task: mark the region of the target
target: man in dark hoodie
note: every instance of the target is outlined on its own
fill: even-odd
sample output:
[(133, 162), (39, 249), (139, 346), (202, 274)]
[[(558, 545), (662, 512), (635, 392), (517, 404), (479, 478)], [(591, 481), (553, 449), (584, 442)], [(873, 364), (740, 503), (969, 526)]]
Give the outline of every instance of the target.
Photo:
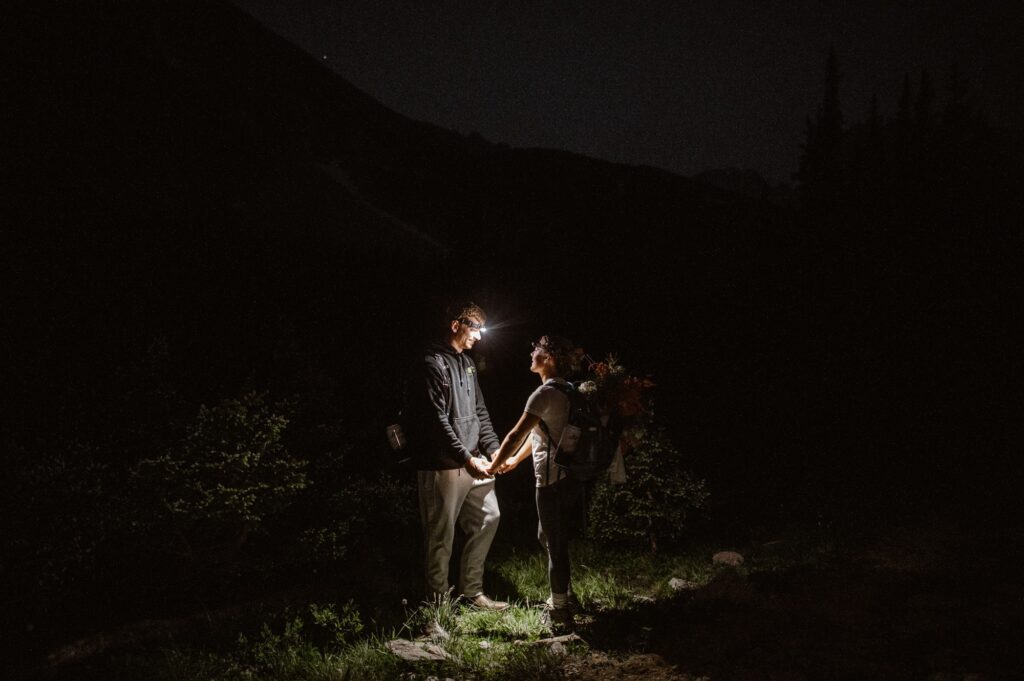
[(492, 600), (483, 593), (483, 571), (485, 559), (496, 532), (500, 515), (492, 477), (487, 472), (491, 456), (500, 446), (479, 386), (475, 363), (466, 353), (482, 336), (486, 315), (478, 305), (468, 301), (448, 307), (445, 341), (433, 345), (426, 351), (423, 367), (425, 402), (420, 402), (424, 413), (422, 421), (422, 446), (415, 447), (420, 511), (425, 536), (427, 589), (433, 598), (449, 590), (448, 575), (456, 522), (467, 536), (461, 556), (458, 594), (480, 608), (502, 610), (508, 608), (508, 603)]

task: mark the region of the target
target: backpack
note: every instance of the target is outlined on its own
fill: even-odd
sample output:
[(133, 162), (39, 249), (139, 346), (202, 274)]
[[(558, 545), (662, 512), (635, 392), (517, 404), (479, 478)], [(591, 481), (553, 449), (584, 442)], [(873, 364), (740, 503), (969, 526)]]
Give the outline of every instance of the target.
[[(570, 384), (550, 383), (569, 399), (569, 416), (562, 438), (555, 448), (554, 461), (556, 465), (566, 470), (569, 476), (583, 482), (595, 479), (608, 470), (619, 442), (621, 429), (607, 419), (603, 419), (596, 406)], [(551, 437), (546, 425), (541, 420), (541, 427), (550, 441)]]
[[(419, 387), (421, 381), (417, 378), (422, 371), (421, 364), (417, 363), (415, 368), (410, 367), (406, 369), (398, 383), (396, 400), (389, 411), (390, 415), (386, 429), (386, 437), (388, 444), (395, 455), (395, 462), (400, 465), (412, 462), (417, 447), (422, 447), (425, 439), (424, 431), (426, 427), (424, 422), (427, 417), (423, 413), (423, 405), (418, 401), (422, 396), (412, 394), (413, 386)], [(440, 368), (442, 375), (442, 388), (450, 395), (452, 378), (450, 368), (438, 355), (434, 354), (432, 359)]]

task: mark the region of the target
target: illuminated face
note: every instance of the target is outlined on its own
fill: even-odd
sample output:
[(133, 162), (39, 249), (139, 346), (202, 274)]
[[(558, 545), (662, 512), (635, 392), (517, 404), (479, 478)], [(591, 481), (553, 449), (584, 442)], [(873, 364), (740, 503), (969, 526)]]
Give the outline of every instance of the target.
[(540, 373), (542, 368), (549, 359), (549, 355), (535, 342), (530, 356), (531, 360), (530, 371), (536, 373)]
[(471, 349), (476, 342), (480, 340), (482, 336), (483, 326), (482, 321), (474, 316), (470, 317), (451, 321), (451, 328), (452, 334), (451, 345), (457, 352), (461, 352)]

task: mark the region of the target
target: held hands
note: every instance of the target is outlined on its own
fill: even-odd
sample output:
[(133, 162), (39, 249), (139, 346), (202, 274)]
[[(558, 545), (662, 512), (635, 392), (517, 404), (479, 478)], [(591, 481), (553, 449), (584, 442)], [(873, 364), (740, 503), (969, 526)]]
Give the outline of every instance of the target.
[(519, 461), (516, 457), (513, 457), (496, 466), (492, 463), (487, 469), (488, 475), (492, 475), (503, 474), (511, 471), (518, 465)]
[(497, 466), (491, 465), (488, 469), (489, 475), (497, 475), (506, 473), (515, 468), (507, 462), (507, 461)]
[(488, 469), (486, 460), (474, 457), (471, 457), (464, 465), (465, 468), (474, 479), (484, 479), (492, 476)]

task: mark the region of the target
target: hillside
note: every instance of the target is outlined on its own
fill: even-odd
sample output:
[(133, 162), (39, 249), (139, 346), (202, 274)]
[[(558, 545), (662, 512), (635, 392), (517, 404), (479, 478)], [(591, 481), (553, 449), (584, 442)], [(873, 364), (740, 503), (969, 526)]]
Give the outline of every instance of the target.
[(282, 343), (297, 343), (335, 372), (355, 345), (347, 337), (360, 325), (389, 323), (389, 330), (366, 350), (376, 357), (389, 357), (422, 337), (429, 314), (453, 291), (466, 292), (518, 324), (510, 343), (556, 326), (598, 351), (616, 350), (674, 380), (684, 368), (672, 359), (718, 347), (732, 334), (736, 311), (749, 303), (746, 283), (758, 275), (755, 258), (776, 215), (771, 208), (659, 170), (613, 164), (557, 151), (511, 149), (403, 118), (385, 108), (226, 2), (98, 2), (24, 5), (6, 29), (5, 56), (11, 68), (13, 151), (7, 184), (13, 188), (4, 261), (16, 278), (8, 306), (20, 329), (14, 351), (12, 405), (33, 415), (53, 396), (48, 386), (94, 378), (164, 337), (198, 395), (229, 393), (250, 376), (262, 385), (289, 384), (289, 366), (274, 364)]

